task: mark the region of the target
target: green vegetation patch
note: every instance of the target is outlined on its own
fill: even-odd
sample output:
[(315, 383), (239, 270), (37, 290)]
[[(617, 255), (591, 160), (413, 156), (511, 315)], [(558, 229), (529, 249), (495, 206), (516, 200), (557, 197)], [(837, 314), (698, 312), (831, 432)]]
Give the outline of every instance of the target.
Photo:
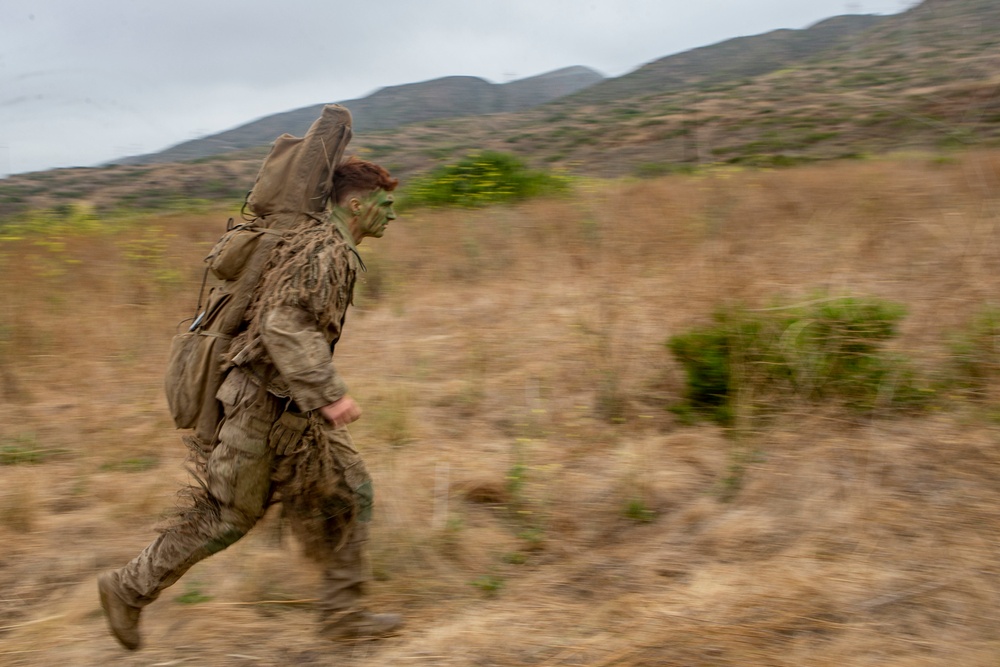
[(106, 463), (101, 466), (101, 471), (128, 472), (143, 472), (157, 467), (160, 462), (158, 458), (150, 456), (138, 456), (119, 460), (112, 462)]
[(53, 459), (66, 456), (69, 452), (65, 449), (40, 447), (33, 436), (20, 436), (16, 438), (4, 439), (0, 445), (0, 465), (32, 465), (41, 464)]
[(205, 594), (195, 585), (190, 585), (186, 591), (175, 598), (178, 603), (188, 605), (200, 604), (213, 600), (212, 596)]
[(991, 307), (984, 310), (974, 317), (965, 330), (955, 335), (951, 343), (952, 374), (950, 378), (954, 388), (968, 393), (975, 397), (988, 397), (988, 388), (1000, 378), (1000, 310)]
[(498, 575), (487, 574), (479, 577), (468, 583), (481, 591), (485, 597), (497, 597), (504, 586), (504, 579)]
[(452, 206), (475, 207), (526, 199), (539, 196), (561, 193), (569, 188), (568, 179), (549, 173), (530, 169), (517, 157), (506, 153), (487, 151), (471, 155), (454, 164), (441, 167), (422, 178), (415, 179), (402, 194), (403, 205), (412, 207), (427, 206)]
[(626, 503), (623, 512), (625, 517), (633, 521), (641, 523), (647, 523), (653, 521), (656, 517), (655, 511), (649, 508), (641, 499), (633, 498)]
[(634, 175), (640, 178), (656, 178), (669, 175), (689, 175), (696, 174), (699, 169), (699, 165), (688, 163), (646, 162), (636, 166), (633, 171)]
[(832, 401), (854, 409), (869, 411), (879, 408), (915, 407), (927, 401), (931, 392), (918, 387), (915, 376), (906, 360), (883, 350), (884, 344), (895, 337), (906, 310), (901, 305), (875, 299), (842, 298), (801, 307), (754, 311), (733, 308), (717, 311), (713, 323), (670, 338), (666, 345), (687, 372), (685, 401), (674, 409), (683, 416), (697, 412), (723, 425), (732, 425), (738, 414), (773, 411), (794, 401), (813, 403)]

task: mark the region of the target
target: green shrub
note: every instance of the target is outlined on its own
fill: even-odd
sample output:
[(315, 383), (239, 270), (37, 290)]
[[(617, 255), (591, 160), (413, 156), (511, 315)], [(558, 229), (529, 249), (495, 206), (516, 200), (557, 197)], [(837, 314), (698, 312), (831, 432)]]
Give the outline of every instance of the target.
[(787, 155), (782, 153), (768, 154), (756, 154), (743, 155), (728, 159), (727, 163), (745, 166), (763, 168), (784, 168), (796, 166), (814, 161), (814, 159), (806, 156), (794, 155)]
[(895, 336), (906, 309), (897, 304), (878, 300), (845, 298), (798, 308), (755, 311), (733, 309), (716, 312), (713, 324), (670, 338), (666, 346), (685, 369), (687, 380), (683, 405), (672, 408), (681, 415), (692, 409), (723, 425), (732, 425), (740, 410), (759, 413), (778, 409), (792, 399), (807, 402), (836, 401), (848, 407), (869, 411), (879, 407), (910, 407), (925, 401), (929, 394), (916, 386), (915, 375), (904, 358), (886, 353), (881, 347)]
[(716, 316), (718, 326), (705, 328), (684, 334), (673, 336), (668, 342), (668, 347), (678, 361), (684, 366), (687, 376), (685, 399), (687, 405), (697, 410), (705, 412), (715, 421), (721, 424), (728, 424), (732, 417), (729, 408), (731, 389), (730, 352), (733, 342), (734, 332), (730, 330), (721, 314)]
[(483, 575), (468, 583), (480, 590), (485, 596), (491, 598), (496, 597), (504, 586), (504, 579), (499, 576), (490, 574), (488, 575)]
[(519, 551), (507, 552), (502, 556), (501, 560), (505, 563), (513, 565), (524, 565), (527, 561), (527, 556), (523, 553)]
[(689, 175), (697, 173), (699, 166), (687, 163), (648, 162), (639, 164), (634, 168), (633, 173), (640, 178), (655, 178), (663, 176), (676, 174)]
[(182, 594), (177, 596), (175, 599), (179, 604), (191, 605), (204, 603), (213, 600), (212, 596), (206, 594), (201, 591), (197, 584), (189, 584), (187, 590)]
[(568, 180), (546, 172), (531, 170), (515, 156), (499, 152), (486, 151), (468, 156), (457, 163), (436, 169), (426, 176), (414, 180), (403, 193), (402, 202), (404, 206), (455, 206), (476, 207), (562, 192), (568, 189)]
[(951, 381), (959, 389), (977, 396), (984, 396), (988, 387), (1000, 377), (1000, 310), (990, 308), (977, 315), (966, 330), (954, 338), (951, 344), (951, 351), (953, 371)]
[(623, 512), (624, 516), (633, 521), (640, 523), (647, 523), (653, 521), (656, 517), (655, 511), (647, 507), (641, 499), (633, 498), (626, 503)]

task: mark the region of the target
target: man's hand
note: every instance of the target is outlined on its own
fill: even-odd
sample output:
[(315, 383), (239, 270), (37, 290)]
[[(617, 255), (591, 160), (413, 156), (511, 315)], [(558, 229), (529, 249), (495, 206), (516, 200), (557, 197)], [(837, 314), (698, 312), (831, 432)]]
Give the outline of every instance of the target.
[(342, 427), (357, 420), (361, 416), (362, 411), (359, 405), (349, 396), (346, 395), (334, 402), (319, 408), (321, 415), (329, 422), (336, 427)]

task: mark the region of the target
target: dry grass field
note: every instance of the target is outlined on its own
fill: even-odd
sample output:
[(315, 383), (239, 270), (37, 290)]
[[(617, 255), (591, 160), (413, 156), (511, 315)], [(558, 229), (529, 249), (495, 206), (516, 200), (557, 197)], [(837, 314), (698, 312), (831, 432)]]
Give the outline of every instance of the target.
[[(143, 614), (144, 650), (129, 655), (107, 633), (97, 599), (95, 574), (127, 561), (151, 539), (186, 479), (183, 446), (168, 417), (160, 383), (167, 347), (178, 322), (193, 313), (202, 257), (223, 228), (228, 211), (165, 214), (153, 219), (117, 221), (111, 233), (83, 224), (61, 238), (29, 235), (0, 243), (0, 661), (1, 665), (409, 665), (595, 667), (652, 665), (993, 666), (1000, 661), (1000, 377), (989, 374), (972, 391), (955, 381), (953, 340), (1000, 297), (1000, 153), (982, 152), (945, 160), (915, 155), (769, 171), (726, 170), (646, 181), (583, 182), (566, 198), (489, 209), (409, 212), (383, 238), (361, 246), (369, 266), (335, 359), (366, 413), (351, 429), (377, 482), (372, 607), (405, 613), (409, 625), (400, 636), (373, 642), (331, 644), (314, 635), (316, 578), (274, 511), (242, 542), (196, 566)], [(664, 345), (669, 337), (709, 321), (713, 311), (729, 304), (754, 309), (841, 296), (875, 297), (905, 304), (908, 314), (892, 349), (908, 357), (934, 397), (927, 408), (911, 413), (856, 413), (832, 404), (790, 403), (767, 420), (729, 429), (683, 421), (667, 409), (684, 395), (684, 374)]]

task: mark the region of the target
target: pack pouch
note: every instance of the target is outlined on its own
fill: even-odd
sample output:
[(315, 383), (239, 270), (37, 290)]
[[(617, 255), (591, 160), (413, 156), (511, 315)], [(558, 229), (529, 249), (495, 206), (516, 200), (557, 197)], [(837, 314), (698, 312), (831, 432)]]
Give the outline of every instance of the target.
[(251, 226), (238, 226), (223, 235), (206, 258), (208, 268), (217, 279), (224, 281), (230, 281), (238, 278), (259, 244), (261, 236), (265, 233), (262, 229)]
[(202, 413), (208, 414), (206, 407), (215, 409), (215, 388), (220, 382), (222, 353), (229, 340), (197, 331), (192, 331), (176, 335), (171, 343), (164, 386), (167, 400), (171, 415), (177, 428), (196, 428)]
[(164, 384), (171, 415), (177, 428), (193, 428), (198, 436), (207, 442), (214, 442), (222, 410), (216, 394), (225, 376), (228, 355), (233, 337), (237, 331), (272, 250), (281, 238), (280, 232), (251, 225), (235, 227), (227, 232), (207, 258), (207, 283), (211, 285), (204, 309), (197, 315), (189, 331), (176, 335), (171, 343)]

